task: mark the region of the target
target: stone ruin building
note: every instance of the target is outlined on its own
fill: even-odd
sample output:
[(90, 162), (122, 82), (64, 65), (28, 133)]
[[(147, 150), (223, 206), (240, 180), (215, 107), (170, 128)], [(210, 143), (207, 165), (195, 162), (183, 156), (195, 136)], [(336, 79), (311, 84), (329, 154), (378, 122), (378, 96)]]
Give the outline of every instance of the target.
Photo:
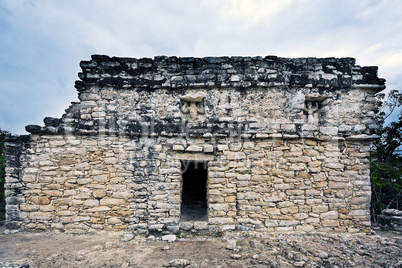
[(43, 126), (31, 125), (25, 127), (30, 135), (10, 136), (6, 143), (7, 172), (6, 183), (6, 226), (9, 233), (21, 230), (121, 230), (142, 233), (175, 233), (183, 231), (194, 231), (214, 233), (228, 231), (285, 232), (368, 232), (370, 228), (370, 199), (371, 195), (368, 157), (371, 140), (378, 138), (373, 131), (378, 127), (374, 121), (375, 94), (384, 89), (385, 80), (377, 77), (377, 67), (359, 67), (353, 58), (281, 58), (273, 56), (261, 57), (215, 57), (195, 58), (189, 57), (121, 58), (93, 55), (91, 61), (81, 61), (82, 72), (75, 84), (80, 102), (73, 102), (60, 119), (46, 117)]

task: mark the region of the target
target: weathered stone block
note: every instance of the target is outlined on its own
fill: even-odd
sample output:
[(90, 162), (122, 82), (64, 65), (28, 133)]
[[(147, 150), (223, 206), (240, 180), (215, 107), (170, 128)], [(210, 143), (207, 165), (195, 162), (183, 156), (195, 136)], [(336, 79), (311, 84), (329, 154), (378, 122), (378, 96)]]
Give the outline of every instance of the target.
[(338, 219), (339, 215), (337, 211), (330, 211), (328, 212), (327, 212), (320, 214), (320, 218), (323, 220), (333, 220)]
[(209, 202), (214, 203), (223, 203), (224, 201), (224, 197), (220, 195), (216, 195), (210, 194), (209, 197)]
[(112, 218), (107, 219), (107, 223), (110, 224), (120, 224), (122, 223), (121, 220), (116, 217), (112, 217)]
[[(46, 190), (42, 191), (44, 195), (51, 197), (61, 197), (63, 195), (62, 191), (52, 190)], [(48, 202), (44, 200), (46, 199), (40, 199), (44, 202)]]
[(104, 198), (100, 200), (100, 205), (103, 206), (112, 206), (124, 204), (127, 202), (123, 199), (109, 198)]
[(87, 200), (85, 201), (84, 202), (84, 206), (88, 207), (92, 207), (99, 206), (99, 204), (100, 204), (98, 200)]
[(335, 227), (340, 225), (339, 221), (337, 220), (322, 220), (321, 225), (324, 227)]
[(174, 144), (172, 149), (175, 151), (184, 151), (185, 149), (183, 145), (179, 144)]
[(30, 212), (39, 210), (39, 206), (37, 205), (31, 205), (25, 204), (21, 204), (20, 207), (21, 211), (25, 211)]
[(349, 183), (339, 182), (330, 181), (328, 185), (330, 189), (346, 189), (351, 187), (351, 185)]
[(53, 211), (57, 210), (56, 209), (56, 207), (52, 205), (42, 205), (40, 206), (39, 207), (40, 211), (48, 212)]
[(328, 205), (315, 205), (317, 206), (313, 206), (312, 209), (313, 212), (319, 214), (326, 212), (328, 212), (329, 208), (328, 209)]
[(194, 229), (197, 230), (206, 230), (208, 227), (208, 223), (206, 222), (201, 221), (197, 221), (195, 222), (194, 223)]
[(285, 215), (289, 214), (293, 214), (298, 213), (298, 209), (299, 210), (297, 206), (292, 206), (290, 207), (286, 207), (281, 209), (281, 213)]
[(215, 218), (209, 219), (209, 223), (212, 224), (223, 225), (230, 224), (234, 223), (234, 222), (233, 218), (225, 218), (221, 217), (217, 217)]
[(191, 145), (187, 147), (186, 150), (186, 151), (193, 152), (201, 152), (203, 151), (203, 147), (201, 146), (193, 145)]
[(54, 217), (53, 213), (49, 212), (30, 212), (29, 215), (30, 218), (32, 219), (45, 221), (49, 221)]
[(106, 190), (102, 189), (97, 189), (92, 191), (92, 195), (96, 198), (101, 198), (106, 196)]
[(236, 152), (228, 151), (226, 154), (226, 158), (229, 160), (242, 160), (246, 158), (246, 157), (244, 152)]
[(296, 230), (302, 232), (313, 232), (315, 229), (315, 227), (311, 225), (298, 225), (297, 227), (296, 225)]
[(273, 202), (284, 201), (286, 199), (287, 195), (285, 193), (281, 192), (270, 192), (272, 193), (268, 193), (264, 194), (263, 199), (264, 201), (269, 202)]
[(210, 204), (210, 209), (220, 211), (227, 211), (229, 207), (229, 205), (227, 204)]
[(89, 178), (87, 179), (77, 179), (77, 183), (80, 184), (84, 185), (87, 184), (91, 183), (92, 181), (93, 180)]
[(214, 152), (214, 148), (213, 145), (209, 144), (206, 144), (202, 147), (204, 147), (203, 150), (205, 153), (212, 153)]

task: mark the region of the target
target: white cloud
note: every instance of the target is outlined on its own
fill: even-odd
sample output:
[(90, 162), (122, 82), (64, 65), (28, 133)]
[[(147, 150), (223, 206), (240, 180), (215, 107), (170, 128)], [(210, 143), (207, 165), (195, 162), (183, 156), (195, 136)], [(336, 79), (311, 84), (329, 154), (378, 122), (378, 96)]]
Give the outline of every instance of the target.
[(266, 0), (199, 0), (195, 1), (181, 0), (158, 1), (140, 0), (99, 0), (85, 1), (73, 0), (65, 1), (43, 0), (0, 0), (0, 76), (0, 101), (7, 104), (0, 107), (0, 127), (20, 133), (26, 123), (42, 124), (41, 119), (46, 116), (60, 117), (71, 101), (77, 99), (73, 85), (79, 70), (78, 61), (89, 59), (91, 54), (107, 54), (111, 56), (150, 57), (161, 55), (193, 56), (248, 55), (274, 55), (286, 57), (355, 57), (359, 65), (379, 65), (379, 75), (386, 78), (388, 85), (397, 86), (402, 76), (402, 49), (402, 22), (399, 18), (402, 10), (402, 1), (356, 1), (286, 0), (282, 1)]
[(212, 14), (214, 14), (218, 16), (217, 30), (219, 31), (240, 34), (249, 30), (257, 25), (259, 26), (264, 25), (265, 27), (269, 27), (275, 24), (275, 20), (280, 13), (282, 11), (287, 8), (296, 1), (294, 0), (284, 0), (280, 1), (270, 0), (257, 0), (253, 1), (245, 0), (228, 0), (224, 1), (204, 0), (202, 3), (210, 9)]

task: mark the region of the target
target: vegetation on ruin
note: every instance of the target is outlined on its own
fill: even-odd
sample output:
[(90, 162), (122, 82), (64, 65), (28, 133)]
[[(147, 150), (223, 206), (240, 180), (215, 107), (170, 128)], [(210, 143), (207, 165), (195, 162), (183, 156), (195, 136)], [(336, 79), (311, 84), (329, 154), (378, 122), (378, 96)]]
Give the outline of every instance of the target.
[[(382, 137), (375, 144), (374, 150), (371, 152), (370, 161), (370, 166), (372, 186), (372, 199), (371, 203), (372, 217), (373, 221), (376, 221), (376, 216), (380, 214), (383, 209), (392, 208), (402, 210), (402, 154), (400, 150), (402, 145), (402, 111), (400, 111), (396, 121), (392, 122), (381, 129), (376, 133)], [(389, 94), (387, 99), (385, 94), (378, 94), (378, 107), (376, 119), (379, 125), (384, 125), (386, 119), (392, 115), (396, 109), (402, 105), (402, 91), (393, 90)]]
[(5, 167), (4, 148), (4, 142), (5, 136), (9, 133), (0, 129), (0, 221), (4, 220), (5, 218), (5, 195), (4, 191), (5, 175)]

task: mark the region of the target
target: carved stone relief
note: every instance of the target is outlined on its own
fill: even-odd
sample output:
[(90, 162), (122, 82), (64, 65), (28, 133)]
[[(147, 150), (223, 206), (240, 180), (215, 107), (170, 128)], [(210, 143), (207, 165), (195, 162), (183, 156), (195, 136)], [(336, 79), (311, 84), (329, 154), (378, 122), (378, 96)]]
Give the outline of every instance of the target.
[(199, 119), (199, 114), (204, 114), (205, 112), (204, 101), (205, 95), (201, 93), (189, 93), (185, 95), (180, 97), (181, 101), (181, 110), (183, 114), (193, 121), (195, 121)]
[(314, 94), (309, 94), (305, 96), (305, 106), (304, 111), (305, 117), (305, 121), (307, 124), (311, 124), (318, 125), (320, 121), (319, 112), (319, 111), (322, 107), (322, 101), (323, 101), (328, 97), (326, 96), (320, 95), (317, 93), (312, 93)]

